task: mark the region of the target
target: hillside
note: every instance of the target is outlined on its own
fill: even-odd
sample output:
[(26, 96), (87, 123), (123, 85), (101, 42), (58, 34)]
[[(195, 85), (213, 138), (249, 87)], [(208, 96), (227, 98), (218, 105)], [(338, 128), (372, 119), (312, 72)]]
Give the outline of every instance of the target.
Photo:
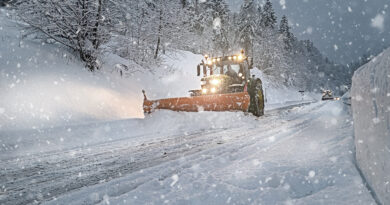
[[(145, 89), (149, 98), (188, 96), (188, 90), (199, 88), (200, 77), (196, 77), (196, 67), (202, 56), (183, 51), (179, 51), (163, 56), (162, 65), (154, 67), (152, 72), (135, 65), (132, 61), (126, 60), (114, 54), (106, 55), (102, 70), (92, 73), (84, 68), (83, 64), (67, 49), (56, 44), (45, 43), (29, 38), (20, 37), (21, 24), (11, 18), (8, 10), (0, 10), (0, 22), (2, 46), (0, 52), (0, 80), (0, 87), (1, 129), (35, 129), (63, 125), (69, 125), (82, 123), (144, 117), (142, 107), (143, 98), (141, 90)], [(254, 72), (264, 80), (267, 98), (267, 104), (279, 104), (291, 101), (301, 101), (301, 96), (295, 88), (286, 89), (282, 84), (272, 83), (259, 71)], [(118, 65), (124, 65), (130, 69), (121, 77), (118, 71)], [(287, 99), (281, 96), (289, 96)]]

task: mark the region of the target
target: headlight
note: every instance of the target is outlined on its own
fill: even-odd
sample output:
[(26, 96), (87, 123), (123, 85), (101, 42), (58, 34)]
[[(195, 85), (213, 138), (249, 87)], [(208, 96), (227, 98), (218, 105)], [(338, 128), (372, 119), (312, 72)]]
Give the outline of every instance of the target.
[(211, 88), (211, 92), (214, 93), (216, 92), (216, 88), (212, 87), (214, 88)]
[(240, 60), (240, 62), (243, 58), (244, 57), (240, 54), (239, 56), (238, 54), (238, 60)]
[(241, 77), (242, 77), (242, 73), (239, 73), (238, 76)]
[(207, 94), (207, 89), (205, 88), (203, 88), (202, 91), (203, 94)]
[(211, 80), (211, 84), (214, 85), (219, 85), (220, 84), (220, 80), (216, 79), (212, 79), (214, 80)]
[(207, 61), (208, 65), (212, 65), (212, 61), (210, 60)]

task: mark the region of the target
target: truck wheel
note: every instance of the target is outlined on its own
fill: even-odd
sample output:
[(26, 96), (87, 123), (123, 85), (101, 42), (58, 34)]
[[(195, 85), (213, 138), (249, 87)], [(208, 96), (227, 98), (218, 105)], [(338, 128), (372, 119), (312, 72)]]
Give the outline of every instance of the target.
[(255, 111), (253, 114), (258, 117), (264, 115), (264, 97), (263, 93), (262, 84), (261, 80), (258, 77), (256, 80), (256, 96), (255, 98), (256, 106), (254, 106), (256, 110)]

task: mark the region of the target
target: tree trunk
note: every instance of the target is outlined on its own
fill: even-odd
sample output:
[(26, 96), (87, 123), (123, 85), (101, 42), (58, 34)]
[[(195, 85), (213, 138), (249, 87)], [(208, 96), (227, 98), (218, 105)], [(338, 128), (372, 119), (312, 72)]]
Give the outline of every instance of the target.
[(158, 36), (157, 43), (155, 52), (154, 59), (157, 59), (159, 52), (161, 40), (162, 23), (162, 10), (160, 10), (160, 18), (159, 16), (160, 23), (159, 21)]
[(198, 0), (195, 0), (195, 4), (194, 2), (195, 6), (194, 5), (195, 8), (195, 14), (198, 14)]
[(98, 0), (98, 4), (96, 20), (95, 27), (93, 29), (93, 37), (94, 35), (93, 43), (94, 49), (98, 49), (100, 45), (99, 35), (98, 33), (99, 31), (100, 21), (102, 17), (102, 0)]
[(160, 37), (159, 35), (157, 42), (157, 44), (155, 52), (154, 59), (157, 59), (159, 51), (160, 41)]

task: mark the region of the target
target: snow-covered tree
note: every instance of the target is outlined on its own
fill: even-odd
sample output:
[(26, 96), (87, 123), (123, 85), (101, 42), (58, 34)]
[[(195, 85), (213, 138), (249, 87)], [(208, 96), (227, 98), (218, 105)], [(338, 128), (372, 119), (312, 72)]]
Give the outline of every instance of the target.
[(238, 25), (237, 36), (239, 45), (244, 49), (245, 53), (252, 55), (253, 52), (253, 48), (254, 40), (256, 36), (257, 26), (256, 22), (257, 20), (256, 5), (253, 0), (245, 0), (240, 9), (240, 11), (238, 21)]
[(262, 9), (261, 5), (258, 5), (257, 8), (256, 18), (255, 22), (256, 26), (256, 35), (260, 37), (264, 35), (261, 34), (263, 33), (262, 20)]
[(229, 29), (230, 25), (230, 12), (227, 3), (223, 0), (209, 0), (205, 1), (193, 1), (191, 10), (193, 16), (190, 20), (190, 24), (192, 25), (193, 31), (197, 34), (197, 38), (192, 40), (198, 41), (197, 45), (199, 49), (197, 50), (201, 53), (205, 53), (224, 54), (230, 49), (231, 43), (228, 39)]
[(120, 22), (115, 31), (116, 32), (112, 47), (119, 56), (132, 60), (146, 69), (158, 62), (160, 54), (164, 54), (167, 49), (177, 49), (192, 50), (194, 44), (190, 39), (196, 38), (195, 32), (191, 24), (190, 8), (191, 4), (186, 4), (185, 8), (183, 8), (182, 2), (158, 0), (159, 1), (131, 0), (117, 0), (118, 4), (117, 7), (121, 9), (122, 17), (118, 17)]
[(290, 31), (290, 28), (287, 17), (284, 15), (281, 20), (279, 27), (279, 32), (282, 36), (283, 40), (285, 44), (285, 48), (288, 50), (290, 50), (292, 48), (292, 44), (294, 40), (294, 36), (293, 35)]
[(100, 46), (108, 40), (110, 36), (108, 33), (110, 25), (110, 11), (109, 7), (110, 1), (104, 0), (69, 0), (65, 1), (59, 0), (53, 0), (49, 1), (43, 0), (21, 0), (17, 2), (17, 11), (20, 18), (29, 25), (30, 29), (35, 33), (37, 32), (45, 34), (47, 38), (54, 40), (54, 41), (70, 48), (78, 53), (82, 61), (86, 62), (86, 67), (92, 71), (100, 67), (98, 58), (100, 50)]
[(229, 15), (229, 11), (227, 3), (223, 0), (216, 0), (212, 1), (208, 1), (208, 6), (211, 10), (211, 14), (213, 19), (213, 34), (212, 38), (213, 46), (213, 51), (214, 55), (219, 53), (223, 55), (227, 53), (230, 47), (230, 43), (228, 40)]
[(274, 10), (270, 1), (271, 0), (267, 0), (264, 6), (263, 7), (261, 18), (261, 26), (264, 28), (275, 28), (277, 20), (277, 18), (275, 14)]

